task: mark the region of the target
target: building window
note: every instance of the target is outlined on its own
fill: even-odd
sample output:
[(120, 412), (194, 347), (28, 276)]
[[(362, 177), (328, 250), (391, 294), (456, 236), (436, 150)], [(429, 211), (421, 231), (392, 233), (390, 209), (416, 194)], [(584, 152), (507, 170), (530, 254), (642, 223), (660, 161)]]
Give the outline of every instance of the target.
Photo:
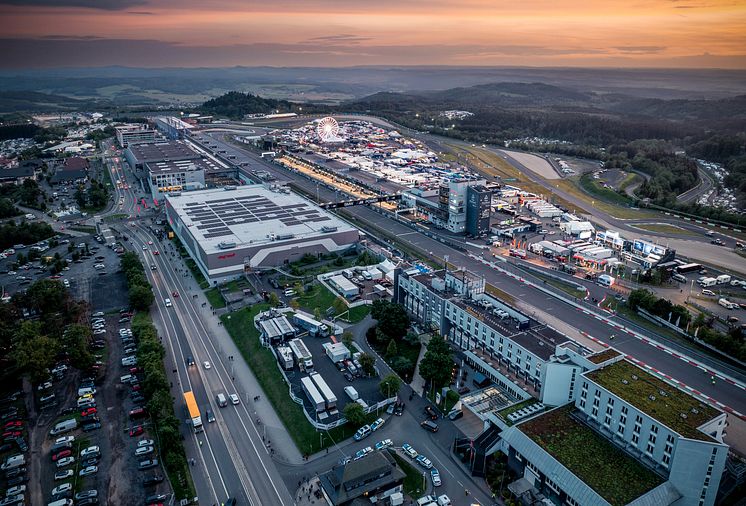
[(650, 435), (649, 433), (649, 442), (654, 445), (655, 445), (657, 437), (656, 435), (651, 433)]
[(650, 443), (648, 443), (646, 449), (646, 454), (649, 456), (651, 456), (654, 450), (654, 445)]
[(662, 458), (662, 462), (665, 467), (668, 467), (670, 464), (670, 455), (664, 454)]
[(621, 424), (618, 426), (617, 433), (621, 436), (623, 436), (625, 429), (625, 425)]
[(592, 418), (596, 419), (598, 412), (598, 408), (594, 406), (592, 409), (591, 414)]
[(599, 400), (598, 398), (594, 398), (593, 402), (593, 406), (596, 407), (600, 406), (599, 405)]
[(658, 426), (654, 425), (651, 425), (651, 432), (655, 434), (659, 433), (658, 432)]
[(632, 438), (632, 442), (634, 446), (638, 446), (637, 445), (639, 441), (639, 436), (635, 433), (633, 433)]
[(622, 406), (621, 411), (624, 415), (626, 415), (628, 414), (628, 410), (627, 406)]
[(581, 393), (581, 398), (584, 399), (585, 399), (587, 395), (587, 391), (586, 390), (582, 390)]
[(609, 398), (607, 402), (609, 405), (613, 407), (614, 406), (614, 402), (615, 402), (613, 398)]
[(581, 399), (579, 404), (581, 409), (585, 409), (585, 407), (586, 403), (584, 399)]
[(604, 421), (604, 425), (607, 429), (609, 426), (611, 421), (611, 417), (608, 415), (606, 415)]
[(626, 425), (627, 417), (625, 415), (621, 415), (620, 418), (620, 424), (624, 425), (625, 423)]
[(609, 415), (611, 415), (613, 410), (612, 406), (608, 406), (608, 404), (606, 408), (606, 413)]
[(642, 423), (642, 419), (640, 415), (636, 415), (635, 419), (635, 423), (637, 424), (641, 424)]

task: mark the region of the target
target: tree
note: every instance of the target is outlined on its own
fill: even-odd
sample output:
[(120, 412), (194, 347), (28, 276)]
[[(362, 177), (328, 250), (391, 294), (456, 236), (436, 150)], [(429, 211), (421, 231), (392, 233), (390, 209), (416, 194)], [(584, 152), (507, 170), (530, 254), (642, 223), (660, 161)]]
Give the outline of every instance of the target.
[(268, 301), (269, 303), (272, 307), (276, 307), (279, 303), (280, 302), (279, 298), (276, 293), (272, 292), (269, 295)]
[(299, 281), (298, 280), (295, 284), (294, 282), (293, 289), (295, 290), (296, 294), (297, 297), (301, 297), (303, 296), (305, 292), (303, 284)]
[(314, 307), (314, 320), (315, 318), (318, 322), (319, 321), (322, 319), (322, 316), (320, 308), (316, 307), (315, 309)]
[(426, 381), (430, 381), (434, 389), (440, 388), (449, 384), (452, 373), (453, 363), (451, 349), (447, 342), (440, 336), (434, 335), (428, 344), (426, 352), (420, 364), (420, 374)]
[(332, 304), (332, 306), (336, 314), (341, 314), (348, 310), (347, 304), (346, 304), (345, 300), (341, 297), (337, 297)]
[(395, 340), (391, 339), (386, 349), (386, 357), (390, 359), (395, 358), (398, 354), (398, 348)]
[(375, 300), (371, 306), (371, 316), (378, 321), (377, 328), (387, 336), (398, 340), (404, 337), (410, 324), (410, 317), (402, 305), (385, 300)]
[(346, 331), (342, 334), (341, 339), (342, 343), (350, 350), (352, 350), (352, 346), (354, 338), (354, 337), (351, 331)]
[(152, 290), (149, 286), (144, 286), (138, 285), (130, 288), (129, 291), (129, 302), (131, 307), (139, 311), (147, 311), (154, 302), (154, 296)]
[(343, 412), (344, 412), (344, 416), (347, 420), (350, 425), (354, 426), (360, 426), (364, 424), (366, 417), (363, 407), (359, 404), (355, 402), (350, 402), (345, 405)]
[(40, 335), (17, 344), (12, 354), (20, 371), (30, 374), (30, 378), (33, 383), (38, 383), (44, 380), (48, 375), (48, 369), (52, 367), (59, 348), (57, 341), (47, 336)]
[(379, 387), (381, 393), (385, 398), (389, 398), (397, 394), (401, 386), (401, 380), (397, 376), (393, 374), (389, 374), (380, 382)]
[(88, 343), (92, 335), (91, 331), (87, 326), (78, 324), (73, 324), (64, 331), (60, 342), (64, 350), (69, 354), (72, 365), (78, 369), (83, 370), (89, 369), (94, 364), (94, 359), (88, 348)]
[(292, 309), (297, 310), (300, 308), (300, 304), (297, 299), (293, 298), (294, 299), (291, 299), (289, 304)]
[(375, 364), (376, 362), (375, 357), (367, 353), (363, 353), (359, 359), (360, 364), (364, 373), (368, 376), (373, 376), (375, 373)]
[(411, 381), (411, 378), (414, 371), (414, 365), (411, 360), (405, 357), (401, 356), (397, 356), (390, 360), (390, 364), (391, 368), (408, 381)]

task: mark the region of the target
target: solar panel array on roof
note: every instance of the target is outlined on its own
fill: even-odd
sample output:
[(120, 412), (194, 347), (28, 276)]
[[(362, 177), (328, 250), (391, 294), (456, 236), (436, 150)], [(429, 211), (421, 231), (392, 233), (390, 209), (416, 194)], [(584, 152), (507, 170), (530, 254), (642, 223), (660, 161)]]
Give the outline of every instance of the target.
[(208, 239), (231, 234), (229, 226), (267, 221), (278, 220), (287, 226), (299, 225), (305, 222), (317, 222), (330, 221), (331, 219), (305, 203), (301, 203), (283, 206), (279, 206), (262, 195), (247, 195), (233, 198), (222, 198), (200, 203), (186, 203), (184, 212), (191, 218), (197, 229), (205, 231), (204, 237)]

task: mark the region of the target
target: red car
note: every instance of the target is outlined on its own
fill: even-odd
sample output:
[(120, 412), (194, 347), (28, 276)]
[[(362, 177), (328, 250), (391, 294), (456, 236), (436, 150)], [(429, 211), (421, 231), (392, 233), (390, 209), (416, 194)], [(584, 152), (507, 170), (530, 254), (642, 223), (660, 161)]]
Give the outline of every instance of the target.
[(136, 384), (132, 386), (132, 391), (140, 391), (141, 387), (139, 384)]
[(135, 374), (140, 372), (140, 368), (138, 367), (133, 367), (129, 369), (129, 373), (131, 374)]
[(130, 419), (134, 419), (141, 418), (147, 415), (147, 414), (144, 408), (135, 408), (129, 412), (129, 415)]
[(72, 450), (68, 449), (60, 451), (52, 456), (52, 460), (55, 461), (59, 460), (59, 459), (67, 457), (72, 455)]
[(129, 436), (132, 437), (136, 437), (144, 433), (144, 430), (142, 426), (136, 426), (132, 428), (131, 428), (129, 432)]
[(4, 427), (6, 429), (10, 429), (18, 427), (18, 428), (23, 427), (23, 422), (21, 421), (15, 420), (17, 421), (12, 421), (5, 424)]
[(159, 251), (155, 250), (154, 249), (153, 254), (154, 256), (158, 256), (159, 255)]
[(177, 291), (173, 291), (175, 292), (172, 292), (172, 296), (176, 298), (179, 298), (179, 293)]
[(90, 416), (97, 413), (97, 409), (95, 407), (91, 407), (86, 409), (81, 412), (81, 417), (85, 417)]
[(8, 431), (2, 434), (3, 439), (4, 438), (14, 438), (19, 437), (23, 434), (22, 433), (21, 431)]

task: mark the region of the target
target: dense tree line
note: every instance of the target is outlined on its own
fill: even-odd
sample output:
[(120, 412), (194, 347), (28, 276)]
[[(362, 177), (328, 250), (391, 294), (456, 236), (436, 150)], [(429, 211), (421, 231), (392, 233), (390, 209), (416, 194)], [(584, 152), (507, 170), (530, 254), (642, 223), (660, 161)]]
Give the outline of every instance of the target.
[(126, 277), (128, 286), (130, 307), (138, 311), (148, 311), (154, 300), (152, 288), (146, 277), (144, 269), (140, 260), (136, 253), (132, 252), (126, 252), (121, 258), (120, 265)]
[(691, 320), (691, 316), (686, 307), (673, 304), (670, 300), (658, 297), (651, 291), (644, 289), (632, 290), (626, 303), (634, 310), (641, 308), (649, 312), (674, 324), (678, 324), (680, 328), (684, 329)]
[(12, 221), (0, 225), (0, 249), (5, 249), (18, 244), (30, 245), (53, 236), (54, 232), (51, 226), (42, 222), (23, 222), (17, 225)]
[(2, 219), (16, 216), (21, 214), (11, 200), (7, 198), (0, 198), (0, 219)]
[(104, 184), (101, 183), (93, 178), (87, 188), (83, 184), (79, 184), (74, 195), (76, 201), (81, 209), (87, 209), (93, 211), (97, 211), (103, 209), (106, 205), (109, 199), (109, 191)]
[(267, 99), (248, 93), (244, 93), (233, 91), (219, 97), (209, 100), (203, 104), (201, 108), (203, 112), (217, 115), (226, 116), (232, 119), (241, 119), (248, 114), (256, 114), (260, 113), (264, 114), (271, 113), (278, 111), (282, 113), (289, 112), (297, 112), (299, 106), (284, 100)]
[(86, 314), (87, 308), (84, 302), (74, 300), (62, 283), (56, 280), (43, 279), (32, 284), (26, 292), (20, 292), (13, 296), (8, 304), (0, 304), (0, 360), (5, 364), (1, 369), (5, 377), (14, 377), (20, 374), (28, 374), (32, 382), (37, 383), (47, 379), (50, 369), (58, 360), (68, 360), (71, 365), (82, 370), (87, 370), (93, 365), (93, 358), (88, 349), (88, 345), (92, 336), (91, 331), (86, 322)]

